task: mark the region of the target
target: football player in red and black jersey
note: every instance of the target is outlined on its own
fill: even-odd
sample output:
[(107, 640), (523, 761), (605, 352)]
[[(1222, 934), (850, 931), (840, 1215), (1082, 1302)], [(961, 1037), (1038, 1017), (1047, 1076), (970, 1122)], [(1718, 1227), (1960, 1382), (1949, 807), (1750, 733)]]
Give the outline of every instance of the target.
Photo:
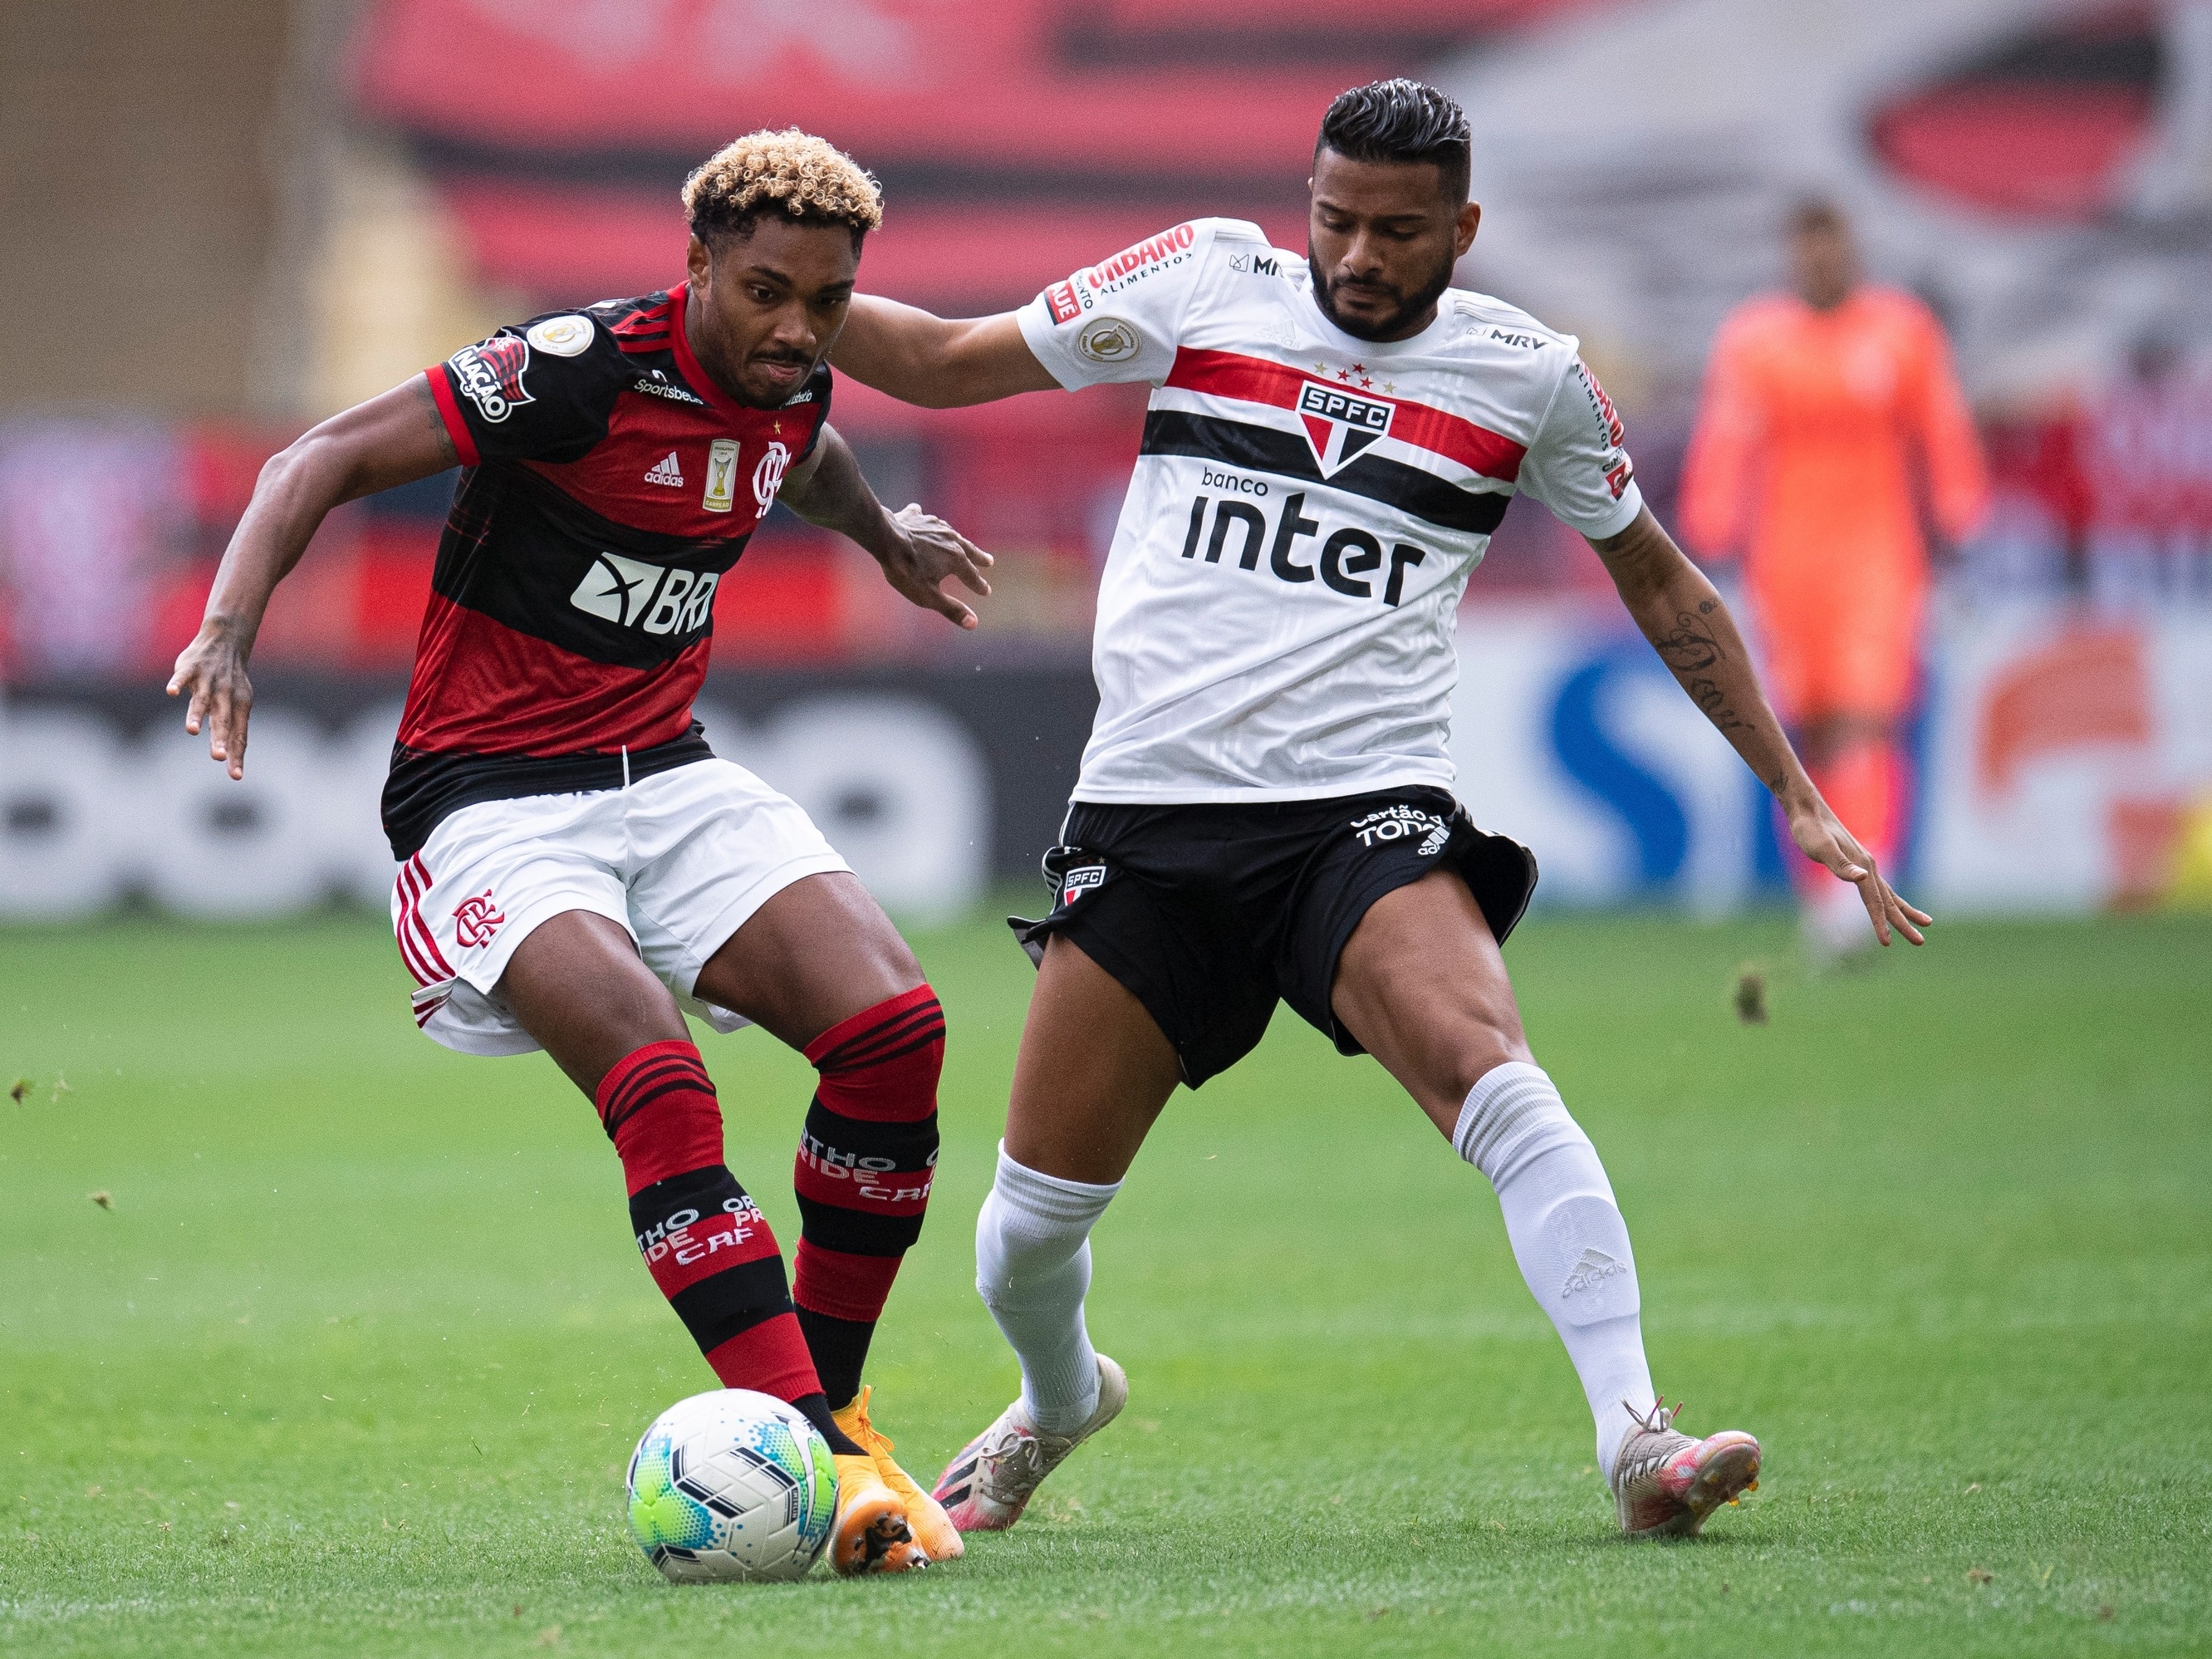
[[(641, 1253), (721, 1382), (787, 1399), (817, 1425), (836, 1455), (840, 1493), (830, 1550), (840, 1572), (897, 1571), (960, 1554), (959, 1534), (890, 1457), (860, 1381), (869, 1340), (903, 1253), (917, 1238), (934, 1170), (944, 1015), (908, 945), (799, 807), (709, 750), (690, 710), (708, 663), (714, 592), (775, 501), (862, 545), (904, 596), (969, 628), (975, 618), (945, 581), (986, 594), (989, 556), (918, 507), (886, 511), (829, 421), (829, 350), (843, 323), (865, 234), (881, 221), (875, 181), (825, 142), (795, 131), (743, 137), (692, 173), (683, 191), (691, 230), (687, 280), (665, 291), (506, 327), (416, 379), (319, 424), (265, 467), (169, 687), (233, 778), (242, 776), (252, 696), (246, 662), (269, 598), (334, 506), (460, 465), (382, 809), (398, 870), (392, 913), (421, 1029), (444, 1045), (477, 1054), (545, 1051), (593, 1101), (623, 1164)], [(769, 1226), (726, 1165), (717, 1098), (681, 1008), (727, 1030), (754, 1022), (805, 1054), (820, 1073), (795, 1163), (802, 1231), (791, 1285)]]

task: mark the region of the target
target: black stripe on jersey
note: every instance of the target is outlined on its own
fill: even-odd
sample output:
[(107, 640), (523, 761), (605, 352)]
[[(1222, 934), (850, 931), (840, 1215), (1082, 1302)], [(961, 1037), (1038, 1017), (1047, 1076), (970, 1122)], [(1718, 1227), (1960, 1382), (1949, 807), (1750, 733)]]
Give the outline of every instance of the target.
[(381, 820), (397, 860), (404, 860), (419, 851), (440, 821), (461, 808), (483, 802), (538, 795), (611, 791), (674, 768), (716, 758), (696, 720), (687, 735), (660, 744), (619, 754), (579, 754), (549, 757), (421, 752), (396, 744), (381, 801)]
[[(671, 661), (711, 631), (713, 590), (700, 592), (700, 577), (724, 574), (738, 561), (748, 536), (706, 542), (641, 531), (606, 520), (535, 474), (511, 464), (489, 464), (465, 472), (434, 571), (432, 589), (447, 600), (593, 662), (647, 670)], [(588, 581), (591, 611), (575, 598)]]
[(1155, 410), (1147, 415), (1139, 453), (1194, 456), (1364, 496), (1452, 532), (1487, 535), (1497, 530), (1510, 497), (1501, 492), (1469, 492), (1425, 471), (1370, 453), (1362, 455), (1331, 475), (1324, 476), (1303, 437), (1268, 427), (1172, 410)]

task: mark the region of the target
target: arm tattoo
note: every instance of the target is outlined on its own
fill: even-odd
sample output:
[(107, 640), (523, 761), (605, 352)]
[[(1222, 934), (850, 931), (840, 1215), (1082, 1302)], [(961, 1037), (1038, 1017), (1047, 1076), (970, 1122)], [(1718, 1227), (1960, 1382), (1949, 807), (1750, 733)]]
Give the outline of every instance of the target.
[(1714, 679), (1693, 676), (1680, 679), (1685, 690), (1715, 726), (1723, 732), (1748, 728), (1748, 724), (1729, 705), (1726, 694)]
[(1685, 611), (1677, 616), (1674, 631), (1653, 637), (1652, 643), (1668, 666), (1679, 674), (1709, 669), (1727, 657), (1711, 629), (1696, 614)]

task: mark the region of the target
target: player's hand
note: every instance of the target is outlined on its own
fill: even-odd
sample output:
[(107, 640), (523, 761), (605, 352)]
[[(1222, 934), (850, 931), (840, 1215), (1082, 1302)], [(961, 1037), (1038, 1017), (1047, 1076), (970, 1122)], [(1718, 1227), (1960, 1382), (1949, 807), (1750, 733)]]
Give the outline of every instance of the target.
[(169, 696), (189, 695), (185, 730), (196, 736), (206, 728), (211, 759), (224, 763), (232, 780), (242, 779), (252, 692), (243, 656), (226, 623), (212, 618), (204, 622), (198, 637), (179, 653), (167, 688)]
[(992, 556), (941, 520), (911, 503), (889, 519), (893, 532), (889, 546), (878, 558), (890, 585), (915, 605), (940, 613), (966, 630), (977, 627), (977, 617), (963, 601), (943, 591), (942, 583), (951, 576), (977, 595), (988, 596), (992, 590), (983, 573), (995, 562)]
[(1901, 898), (1881, 875), (1874, 860), (1855, 839), (1816, 792), (1807, 789), (1806, 798), (1784, 803), (1792, 837), (1803, 854), (1825, 866), (1837, 878), (1857, 885), (1879, 943), (1887, 947), (1894, 932), (1917, 946), (1926, 942), (1920, 928), (1932, 924), (1932, 917)]

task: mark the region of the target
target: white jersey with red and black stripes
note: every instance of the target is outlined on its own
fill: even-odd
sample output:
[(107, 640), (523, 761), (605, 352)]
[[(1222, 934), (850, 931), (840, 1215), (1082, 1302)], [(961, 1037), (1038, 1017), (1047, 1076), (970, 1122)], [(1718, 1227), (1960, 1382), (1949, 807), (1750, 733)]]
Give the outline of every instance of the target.
[(1371, 343), (1337, 330), (1315, 302), (1305, 258), (1271, 246), (1255, 224), (1210, 218), (1180, 225), (1048, 289), (1018, 314), (1024, 340), (1064, 387), (1143, 380), (1153, 384), (1141, 451), (1116, 529), (1099, 597), (1093, 665), (1102, 702), (1073, 797), (1095, 803), (1154, 803), (1310, 799), (1454, 780), (1447, 750), (1457, 604), (1515, 490), (1525, 489), (1576, 531), (1601, 538), (1625, 529), (1642, 507), (1617, 414), (1578, 356), (1578, 342), (1486, 295), (1449, 290), (1429, 328), (1403, 342)]

